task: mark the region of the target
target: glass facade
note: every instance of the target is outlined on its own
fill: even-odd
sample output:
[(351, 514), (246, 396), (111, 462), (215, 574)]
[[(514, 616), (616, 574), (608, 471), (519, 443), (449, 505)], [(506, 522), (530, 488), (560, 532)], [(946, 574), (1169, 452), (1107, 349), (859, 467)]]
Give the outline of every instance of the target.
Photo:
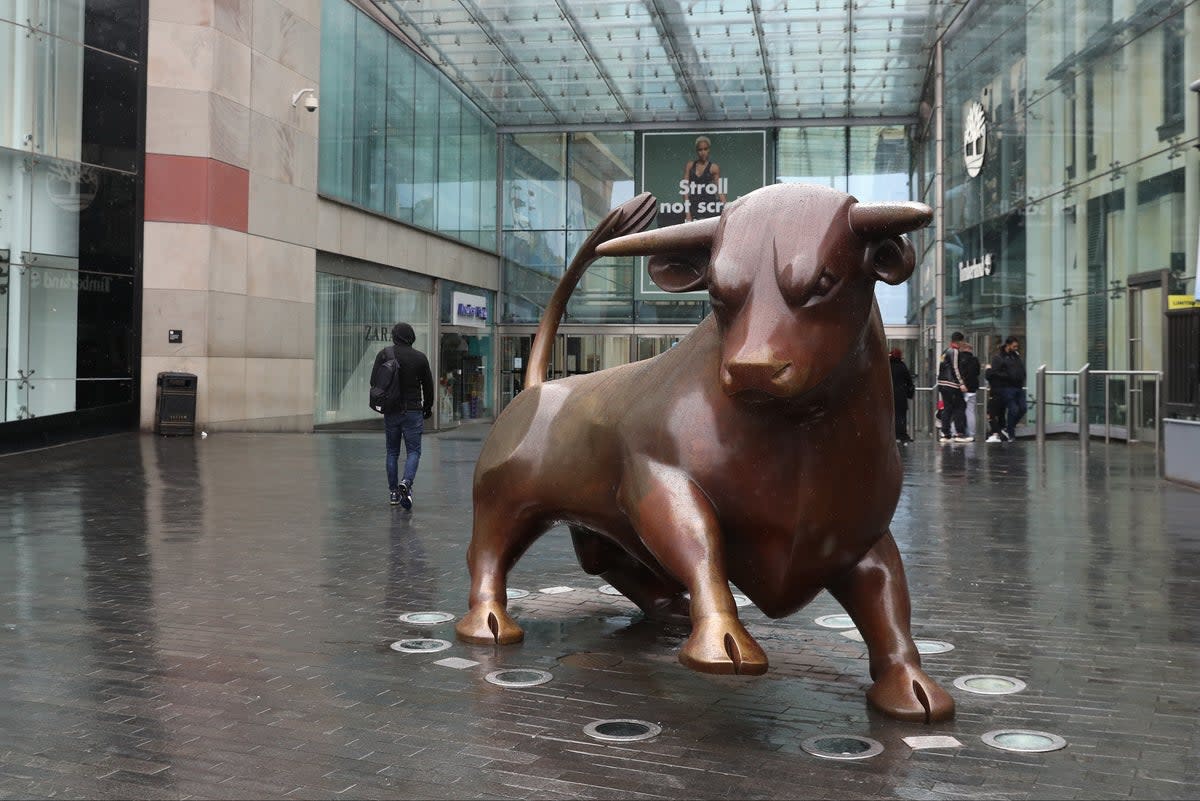
[[(642, 190), (635, 182), (635, 154), (641, 134), (629, 132), (511, 134), (505, 137), (503, 244), (504, 323), (536, 324), (567, 265), (595, 223), (610, 209)], [(905, 126), (868, 126), (864, 127), (791, 128), (772, 131), (774, 163), (767, 165), (767, 175), (781, 182), (809, 182), (831, 186), (867, 200), (910, 200), (910, 136)], [(695, 324), (708, 312), (708, 302), (688, 297), (649, 300), (638, 295), (636, 282), (640, 259), (601, 259), (590, 267), (572, 296), (564, 322), (568, 324)], [(907, 320), (908, 288), (878, 285), (877, 294), (886, 324), (904, 324)]]
[(346, 0), (325, 0), (322, 9), (321, 50), (321, 86), (330, 88), (322, 93), (319, 130), (319, 192), (325, 196), (397, 219), (490, 251), (496, 250), (496, 129), (440, 71)]
[[(1200, 3), (1181, 0), (1096, 2), (1049, 0), (1038, 2), (981, 5), (945, 46), (945, 265), (945, 331), (962, 330), (975, 340), (977, 352), (990, 354), (1010, 333), (1022, 339), (1031, 388), (1035, 366), (1045, 363), (1050, 370), (1163, 370), (1163, 295), (1195, 293), (1195, 266), (1186, 255), (1194, 252), (1200, 193), (1196, 153), (1195, 98), (1188, 96), (1186, 76), (1194, 77), (1200, 63)], [(1139, 426), (1157, 403), (1150, 380), (1093, 377), (1087, 388), (1089, 421)], [(1046, 385), (1047, 425), (1076, 426), (1080, 388), (1073, 377), (1055, 377)], [(924, 260), (920, 282), (923, 297), (932, 297), (931, 259)]]
[(392, 344), (391, 329), (396, 322), (404, 321), (412, 325), (416, 334), (414, 347), (428, 355), (433, 369), (431, 296), (425, 292), (318, 272), (316, 278), (315, 425), (329, 425), (381, 419), (367, 404), (374, 359), (380, 350)]
[(140, 247), (141, 123), (144, 105), (144, 2), (105, 0), (0, 0), (0, 143), (0, 356), (4, 361), (0, 399), (0, 424), (89, 410), (113, 415), (127, 423), (135, 420), (134, 389), (137, 366)]
[[(610, 209), (634, 196), (634, 134), (630, 132), (597, 132), (593, 133), (520, 134), (505, 136), (505, 167), (503, 185), (503, 278), (505, 285), (502, 323), (536, 323), (577, 247), (595, 225)], [(567, 321), (592, 323), (630, 322), (633, 311), (633, 259), (602, 259), (588, 270), (570, 300)]]
[[(864, 126), (860, 127), (798, 128), (779, 130), (776, 151), (776, 181), (782, 183), (815, 183), (846, 192), (864, 201), (905, 201), (913, 198), (910, 183), (911, 153), (910, 132), (903, 126)], [(881, 282), (876, 284), (876, 296), (885, 324), (902, 325), (907, 323), (909, 284), (890, 286)]]

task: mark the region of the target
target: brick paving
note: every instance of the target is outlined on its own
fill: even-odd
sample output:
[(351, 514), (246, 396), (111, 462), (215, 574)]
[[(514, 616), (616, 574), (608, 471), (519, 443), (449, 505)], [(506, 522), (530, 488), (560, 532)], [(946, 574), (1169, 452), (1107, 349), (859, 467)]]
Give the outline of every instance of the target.
[[(404, 611), (465, 612), (471, 473), (485, 427), (428, 435), (412, 513), (386, 504), (381, 434), (215, 435), (206, 440), (120, 435), (0, 460), (0, 798), (489, 798), (1171, 799), (1196, 797), (1200, 735), (1200, 494), (1159, 480), (1149, 449), (1094, 443), (1085, 467), (1074, 441), (987, 446), (915, 444), (905, 448), (906, 484), (893, 529), (907, 562), (917, 636), (950, 641), (955, 650), (924, 657), (926, 670), (950, 689), (959, 706), (955, 721), (930, 727), (894, 722), (867, 710), (865, 646), (813, 621), (841, 609), (825, 594), (793, 617), (773, 622), (751, 607), (741, 614), (772, 660), (763, 678), (692, 674), (675, 661), (686, 632), (644, 621), (627, 600), (598, 592), (601, 581), (580, 571), (564, 528), (547, 533), (516, 566), (510, 585), (531, 592), (510, 605), (528, 633), (524, 643), (499, 649), (461, 644), (439, 653), (403, 654), (387, 647), (401, 637), (453, 638), (453, 622), (423, 627), (398, 622)], [(819, 760), (800, 749), (805, 738), (828, 733), (859, 734), (882, 742), (884, 754), (859, 762)], [(1068, 748), (1045, 754), (1009, 754), (983, 744), (981, 734), (1006, 726), (1044, 730), (1066, 737)], [(582, 727), (598, 719), (631, 717), (661, 724), (662, 734), (646, 743), (614, 744), (589, 740)], [(955, 676), (997, 672), (1027, 681), (1026, 691), (1005, 697), (972, 695), (949, 687)], [(491, 669), (525, 666), (549, 670), (555, 680), (529, 689), (501, 689), (482, 680)], [(962, 748), (914, 751), (904, 736), (952, 734)], [(583, 667), (564, 656), (596, 653), (604, 667)], [(448, 656), (480, 663), (460, 670), (434, 664)], [(538, 593), (559, 584), (572, 592)]]

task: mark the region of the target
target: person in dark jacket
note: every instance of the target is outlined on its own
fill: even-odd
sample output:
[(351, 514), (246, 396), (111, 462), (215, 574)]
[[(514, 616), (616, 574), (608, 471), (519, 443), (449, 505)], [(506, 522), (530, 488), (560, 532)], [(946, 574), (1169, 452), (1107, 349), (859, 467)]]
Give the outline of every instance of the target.
[(889, 355), (892, 381), (895, 415), (895, 439), (903, 445), (913, 441), (907, 431), (907, 424), (908, 402), (915, 394), (915, 386), (909, 369), (903, 360), (901, 351), (897, 348), (891, 350)]
[[(413, 502), (412, 489), (419, 464), (424, 420), (431, 418), (434, 395), (432, 374), (426, 355), (412, 347), (416, 335), (411, 325), (401, 322), (394, 324), (392, 331), (393, 345), (382, 349), (376, 356), (372, 372), (372, 386), (376, 385), (376, 377), (383, 364), (394, 356), (398, 366), (397, 378), (400, 382), (401, 393), (393, 408), (384, 408), (386, 455), (386, 466), (390, 503), (410, 510)], [(399, 476), (398, 463), (401, 440), (404, 444), (406, 455), (403, 477)]]
[(965, 437), (970, 440), (975, 440), (976, 404), (976, 397), (980, 385), (981, 371), (981, 365), (979, 360), (973, 353), (973, 349), (970, 343), (964, 340), (959, 345), (959, 370), (965, 387), (964, 394), (965, 407)]
[(995, 396), (997, 409), (1003, 409), (1002, 419), (1003, 427), (988, 438), (988, 442), (1011, 441), (1015, 439), (1015, 427), (1025, 415), (1027, 411), (1027, 404), (1025, 388), (1026, 370), (1019, 351), (1019, 339), (1015, 336), (1009, 336), (993, 358), (986, 374), (990, 392)]
[[(943, 353), (939, 363), (937, 387), (943, 403), (941, 423), (941, 443), (969, 441), (966, 435), (965, 395), (966, 389), (959, 362), (959, 347), (965, 338), (961, 332), (955, 331), (951, 336), (950, 346)], [(958, 435), (952, 437), (951, 432), (952, 425)]]

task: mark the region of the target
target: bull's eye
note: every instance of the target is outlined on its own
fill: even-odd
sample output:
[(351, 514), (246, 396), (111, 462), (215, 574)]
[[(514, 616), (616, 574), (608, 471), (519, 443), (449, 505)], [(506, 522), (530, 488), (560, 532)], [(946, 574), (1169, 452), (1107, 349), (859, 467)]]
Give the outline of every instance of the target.
[(833, 289), (837, 282), (837, 278), (827, 270), (823, 270), (814, 285), (810, 297), (817, 298), (824, 296)]

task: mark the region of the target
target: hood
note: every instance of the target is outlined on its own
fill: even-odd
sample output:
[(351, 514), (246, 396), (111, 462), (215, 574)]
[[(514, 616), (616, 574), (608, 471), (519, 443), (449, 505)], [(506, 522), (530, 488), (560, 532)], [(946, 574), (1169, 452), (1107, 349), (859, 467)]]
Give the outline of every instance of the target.
[(392, 332), (392, 339), (394, 344), (399, 345), (412, 345), (415, 340), (415, 332), (411, 325), (406, 323), (401, 322), (394, 325)]

